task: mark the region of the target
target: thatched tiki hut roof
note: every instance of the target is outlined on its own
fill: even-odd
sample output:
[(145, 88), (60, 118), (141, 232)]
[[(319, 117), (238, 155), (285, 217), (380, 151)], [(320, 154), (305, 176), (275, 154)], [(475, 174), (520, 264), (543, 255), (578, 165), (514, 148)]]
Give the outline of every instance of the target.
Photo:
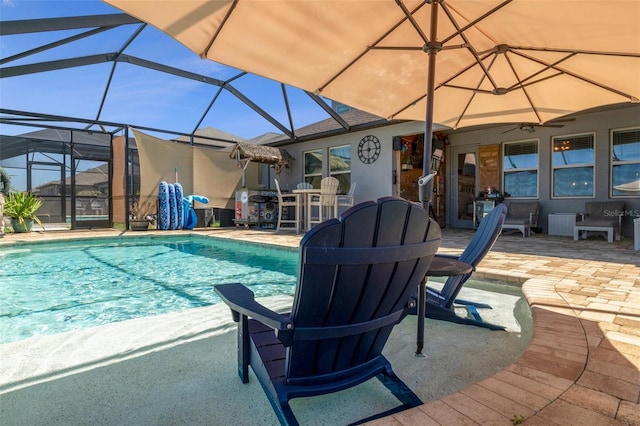
[(251, 161), (259, 163), (269, 164), (273, 165), (277, 174), (279, 174), (285, 167), (289, 167), (290, 162), (294, 160), (293, 158), (286, 150), (275, 147), (237, 142), (229, 157), (235, 159), (245, 167)]

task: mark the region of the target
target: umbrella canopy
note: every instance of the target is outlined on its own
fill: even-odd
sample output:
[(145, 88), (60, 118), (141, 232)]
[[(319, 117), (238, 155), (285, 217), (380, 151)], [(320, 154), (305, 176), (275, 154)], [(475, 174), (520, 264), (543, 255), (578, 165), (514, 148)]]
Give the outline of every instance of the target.
[(620, 191), (640, 193), (640, 179), (638, 180), (618, 185), (615, 185), (613, 188)]
[[(380, 116), (396, 119), (424, 120), (426, 124), (425, 153), (431, 152), (432, 122), (455, 128), (490, 123), (543, 123), (563, 115), (597, 106), (622, 102), (637, 102), (640, 97), (640, 2), (636, 0), (564, 0), (356, 0), (346, 1), (258, 0), (168, 2), (161, 0), (103, 0), (108, 3), (160, 29), (203, 57), (301, 88)], [(425, 155), (425, 175), (429, 169), (429, 155)]]

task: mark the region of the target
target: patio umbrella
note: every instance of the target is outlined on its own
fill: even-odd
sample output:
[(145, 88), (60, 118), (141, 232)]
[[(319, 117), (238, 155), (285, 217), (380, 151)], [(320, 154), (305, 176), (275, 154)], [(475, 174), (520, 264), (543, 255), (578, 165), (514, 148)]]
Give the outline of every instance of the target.
[[(354, 0), (332, 1), (274, 0), (265, 1), (251, 0), (219, 1), (103, 0), (127, 13), (156, 27), (179, 41), (202, 57), (303, 89), (383, 117), (425, 121), (425, 153), (431, 153), (433, 122), (455, 128), (490, 123), (544, 123), (567, 114), (602, 105), (624, 102), (637, 102), (640, 95), (640, 2), (636, 0), (591, 1), (587, 0)], [(430, 155), (424, 155), (423, 175), (429, 174)]]
[(632, 192), (640, 193), (640, 179), (639, 179), (635, 181), (617, 185), (616, 184), (613, 188), (619, 191)]

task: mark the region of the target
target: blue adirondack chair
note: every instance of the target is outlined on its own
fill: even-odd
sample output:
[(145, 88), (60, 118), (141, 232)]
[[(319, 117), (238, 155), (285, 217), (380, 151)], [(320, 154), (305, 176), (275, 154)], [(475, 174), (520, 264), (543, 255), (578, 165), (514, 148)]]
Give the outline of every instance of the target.
[[(507, 208), (504, 204), (499, 204), (482, 220), (473, 238), (463, 252), (458, 257), (444, 254), (436, 254), (437, 257), (453, 257), (472, 266), (472, 272), (462, 275), (452, 276), (447, 279), (442, 289), (438, 290), (427, 286), (427, 303), (425, 313), (426, 317), (441, 320), (464, 324), (474, 325), (492, 329), (504, 329), (504, 327), (483, 321), (476, 308), (491, 308), (490, 305), (468, 301), (456, 298), (466, 281), (470, 278), (476, 267), (490, 250), (499, 236), (506, 216)], [(466, 318), (455, 315), (454, 304), (463, 305), (473, 318)]]
[(232, 310), (234, 320), (238, 322), (238, 367), (241, 380), (248, 383), (248, 365), (252, 367), (281, 423), (298, 424), (289, 403), (289, 399), (331, 393), (352, 387), (376, 377), (403, 403), (392, 412), (422, 404), (421, 400), (395, 375), (389, 362), (381, 353), (394, 326), (416, 306), (414, 297), (440, 243), (441, 235), (440, 229), (423, 208), (399, 198), (387, 197), (378, 200), (361, 203), (345, 211), (340, 218), (326, 221), (318, 225), (305, 235), (299, 246), (300, 269), (291, 313), (283, 315), (267, 309), (254, 300), (253, 292), (241, 284), (223, 284), (215, 286), (215, 291)]

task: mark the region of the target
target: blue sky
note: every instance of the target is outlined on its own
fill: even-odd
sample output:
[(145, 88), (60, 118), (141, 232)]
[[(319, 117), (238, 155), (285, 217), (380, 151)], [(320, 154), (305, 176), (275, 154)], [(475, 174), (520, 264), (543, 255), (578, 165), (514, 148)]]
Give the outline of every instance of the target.
[[(101, 120), (189, 133), (193, 130), (218, 90), (217, 87), (183, 79), (129, 64), (119, 63), (101, 115)], [(0, 103), (2, 108), (91, 119), (95, 118), (113, 63), (106, 62), (94, 65), (0, 79)], [(201, 59), (195, 54), (154, 28), (148, 27), (124, 53), (223, 80), (238, 74), (238, 70)], [(116, 13), (120, 12), (99, 0), (1, 0), (0, 13), (2, 21)], [(218, 99), (199, 127), (214, 127), (247, 139), (269, 132), (281, 132), (228, 92), (223, 90)], [(8, 67), (58, 59), (117, 51), (139, 26), (129, 25), (2, 65)], [(281, 87), (278, 83), (251, 74), (232, 81), (232, 85), (287, 127), (289, 123), (285, 110)], [(75, 30), (0, 37), (0, 57), (5, 58), (43, 44), (56, 41), (86, 30)], [(287, 94), (293, 113), (294, 128), (298, 128), (324, 119), (329, 116), (302, 91), (288, 87)], [(27, 127), (1, 125), (0, 130), (5, 134), (17, 134), (34, 130)]]

